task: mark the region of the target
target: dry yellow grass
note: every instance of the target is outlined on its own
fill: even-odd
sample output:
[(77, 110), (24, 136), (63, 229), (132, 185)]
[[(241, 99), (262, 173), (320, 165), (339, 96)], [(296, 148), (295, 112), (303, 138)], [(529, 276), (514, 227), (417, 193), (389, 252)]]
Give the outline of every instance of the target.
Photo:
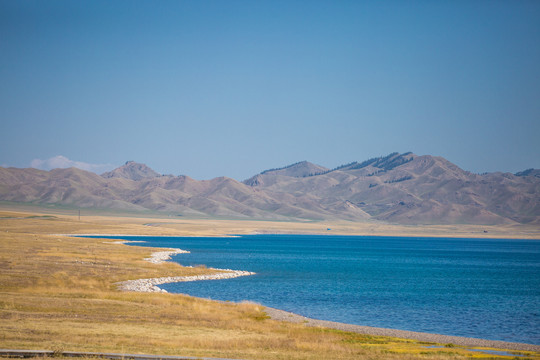
[[(200, 274), (213, 271), (205, 268), (187, 268), (171, 263), (154, 265), (143, 260), (156, 249), (111, 244), (101, 239), (74, 238), (50, 234), (116, 233), (159, 235), (218, 234), (239, 232), (245, 224), (247, 231), (265, 228), (269, 230), (294, 231), (302, 229), (309, 231), (314, 224), (291, 223), (241, 222), (185, 220), (156, 227), (142, 224), (167, 220), (130, 217), (85, 216), (81, 222), (76, 217), (58, 213), (50, 217), (39, 217), (45, 214), (7, 211), (0, 211), (0, 348), (157, 354), (250, 359), (424, 359), (504, 358), (480, 353), (474, 353), (458, 347), (448, 348), (427, 348), (426, 344), (416, 341), (363, 335), (269, 320), (260, 305), (221, 303), (182, 295), (149, 293), (126, 293), (118, 291), (113, 283), (130, 279)], [(539, 354), (521, 352), (531, 358), (540, 358)]]

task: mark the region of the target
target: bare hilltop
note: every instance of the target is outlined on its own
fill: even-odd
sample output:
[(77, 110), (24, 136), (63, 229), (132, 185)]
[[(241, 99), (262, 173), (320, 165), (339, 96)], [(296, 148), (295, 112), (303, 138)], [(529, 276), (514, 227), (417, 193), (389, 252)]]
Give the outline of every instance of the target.
[(387, 156), (351, 163), (330, 169), (304, 161), (277, 169), (266, 170), (242, 182), (226, 177), (220, 177), (209, 180), (196, 180), (187, 176), (161, 175), (145, 165), (131, 161), (112, 171), (100, 175), (74, 168), (45, 171), (34, 169), (0, 168), (0, 201), (36, 204), (53, 204), (78, 207), (138, 211), (155, 211), (184, 216), (219, 216), (242, 219), (293, 220), (343, 220), (362, 221), (371, 219), (400, 224), (463, 224), (504, 225), (519, 224), (540, 225), (540, 170), (530, 169), (514, 174), (501, 172), (476, 174), (463, 170), (444, 158), (427, 155), (419, 156), (412, 153), (393, 153)]

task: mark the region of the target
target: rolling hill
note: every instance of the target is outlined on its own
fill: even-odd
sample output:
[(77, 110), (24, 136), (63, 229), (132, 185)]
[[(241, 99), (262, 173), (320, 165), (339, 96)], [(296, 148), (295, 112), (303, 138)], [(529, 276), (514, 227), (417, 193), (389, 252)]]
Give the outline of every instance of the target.
[(145, 165), (131, 161), (110, 172), (100, 175), (74, 168), (45, 171), (34, 169), (0, 168), (0, 201), (42, 204), (57, 204), (88, 208), (105, 208), (136, 211), (151, 210), (182, 215), (269, 219), (339, 219), (357, 221), (373, 219), (402, 224), (508, 224), (517, 223), (540, 224), (540, 170), (530, 169), (515, 174), (501, 173), (474, 174), (463, 170), (444, 158), (427, 155), (419, 156), (412, 153), (394, 153), (387, 156), (351, 163), (330, 169), (304, 161), (277, 169), (266, 170), (242, 182), (225, 177), (199, 181), (186, 176), (160, 175)]

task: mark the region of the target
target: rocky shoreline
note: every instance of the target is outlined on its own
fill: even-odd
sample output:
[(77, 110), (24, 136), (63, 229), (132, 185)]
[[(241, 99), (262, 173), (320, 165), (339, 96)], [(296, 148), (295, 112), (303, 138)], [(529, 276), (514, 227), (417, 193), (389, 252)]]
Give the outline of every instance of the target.
[(185, 250), (179, 249), (171, 249), (167, 251), (161, 251), (152, 253), (150, 257), (143, 260), (145, 260), (155, 264), (158, 264), (171, 259), (171, 255), (183, 253), (189, 253), (191, 252)]
[[(143, 279), (131, 280), (117, 283), (119, 289), (123, 291), (150, 292), (157, 292), (166, 293), (167, 291), (158, 287), (157, 285), (178, 282), (185, 282), (207, 280), (218, 280), (234, 278), (243, 276), (256, 275), (253, 272), (227, 269), (213, 269), (221, 272), (213, 274), (189, 276), (167, 277)], [(153, 252), (150, 257), (143, 259), (155, 264), (159, 264), (171, 259), (171, 255), (183, 253), (190, 253), (189, 251), (171, 248), (165, 251)]]
[(225, 269), (214, 269), (221, 271), (228, 271), (222, 273), (203, 275), (189, 276), (171, 277), (153, 278), (147, 279), (129, 280), (124, 282), (118, 283), (118, 288), (123, 291), (152, 292), (159, 292), (166, 293), (167, 291), (156, 286), (167, 283), (207, 280), (218, 280), (234, 278), (244, 276), (255, 275), (255, 273), (246, 271), (240, 271)]

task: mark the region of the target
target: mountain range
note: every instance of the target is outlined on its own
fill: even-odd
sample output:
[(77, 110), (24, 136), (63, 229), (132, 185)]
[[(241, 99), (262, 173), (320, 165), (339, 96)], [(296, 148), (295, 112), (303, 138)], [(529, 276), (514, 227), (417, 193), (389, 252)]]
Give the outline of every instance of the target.
[(75, 168), (59, 169), (48, 171), (34, 169), (0, 168), (0, 200), (12, 202), (67, 205), (84, 208), (100, 208), (135, 211), (152, 210), (177, 215), (212, 216), (282, 220), (299, 219), (364, 221), (370, 219), (403, 224), (540, 224), (540, 169), (530, 169), (514, 174), (501, 172), (476, 174), (465, 171), (444, 158), (427, 155), (419, 156), (412, 153), (393, 153), (387, 156), (351, 163), (330, 169), (304, 161), (281, 168), (266, 170), (242, 182), (226, 177), (198, 181), (187, 176), (161, 175), (145, 165), (131, 161), (112, 171), (100, 175)]

